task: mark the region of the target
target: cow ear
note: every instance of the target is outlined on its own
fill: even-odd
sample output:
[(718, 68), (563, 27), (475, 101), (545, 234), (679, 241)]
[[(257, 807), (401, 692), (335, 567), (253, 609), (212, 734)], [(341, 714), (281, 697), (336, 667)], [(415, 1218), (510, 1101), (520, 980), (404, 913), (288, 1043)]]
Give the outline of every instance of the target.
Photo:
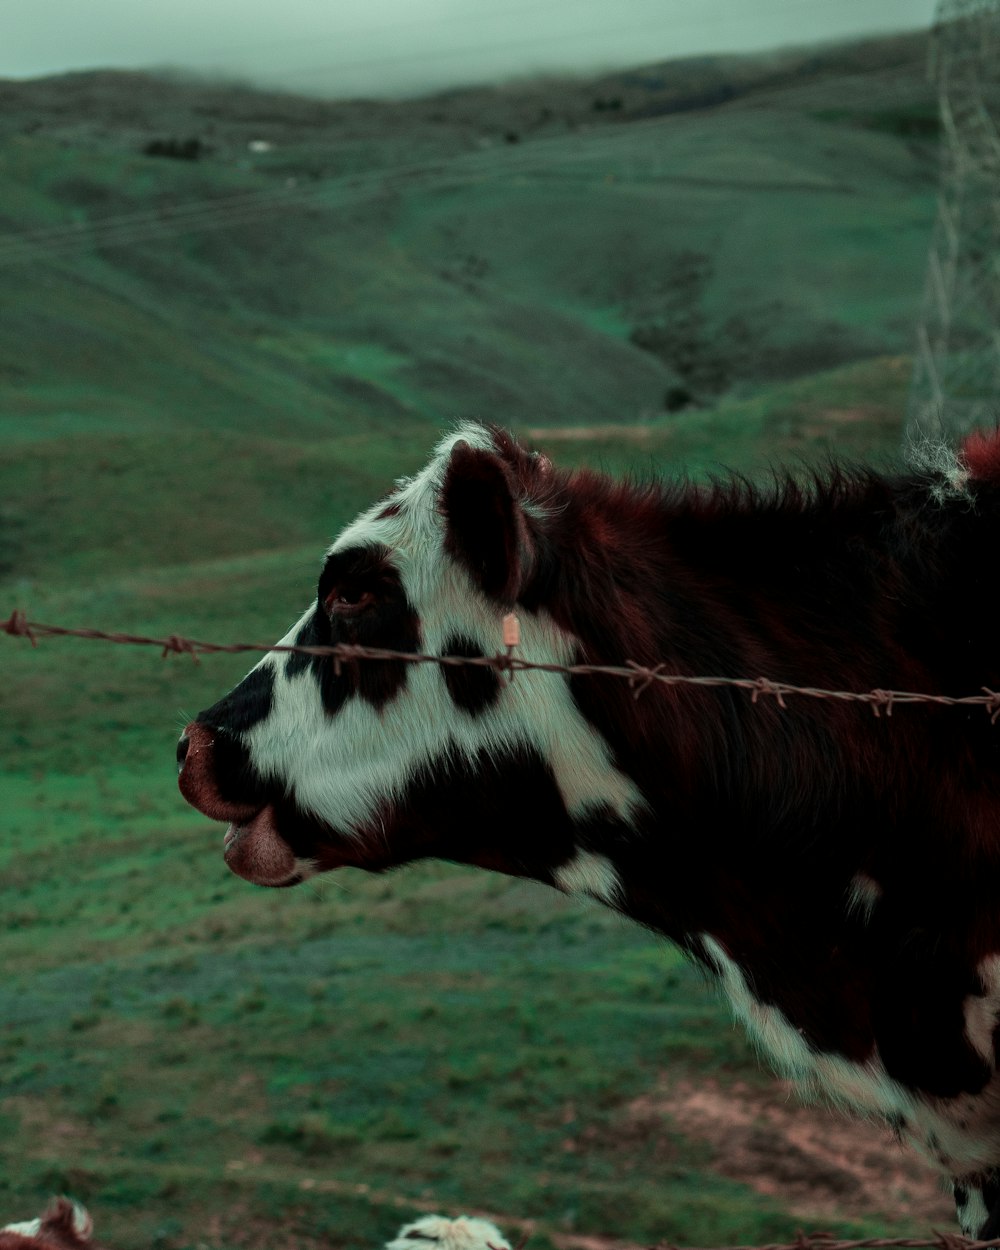
[(486, 594), (507, 603), (515, 602), (524, 581), (531, 548), (529, 531), (523, 511), (516, 499), (511, 475), (501, 458), (489, 451), (474, 448), (462, 439), (453, 446), (441, 493), (441, 506), (446, 522), (445, 546), (448, 551), (465, 566)]
[(82, 1245), (89, 1240), (93, 1229), (93, 1222), (88, 1211), (81, 1204), (61, 1195), (51, 1202), (40, 1223), (39, 1238), (46, 1241), (48, 1235), (60, 1245), (73, 1246)]

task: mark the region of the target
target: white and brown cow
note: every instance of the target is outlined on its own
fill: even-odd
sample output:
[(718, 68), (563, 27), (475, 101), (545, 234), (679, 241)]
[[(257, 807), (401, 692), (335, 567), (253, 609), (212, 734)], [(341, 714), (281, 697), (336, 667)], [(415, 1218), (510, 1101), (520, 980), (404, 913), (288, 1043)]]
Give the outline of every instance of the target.
[[(592, 897), (675, 941), (717, 977), (736, 1014), (780, 1070), (847, 1107), (883, 1120), (953, 1179), (962, 1229), (988, 1237), (1000, 1230), (1000, 729), (981, 708), (902, 707), (877, 719), (865, 705), (790, 699), (787, 709), (733, 690), (649, 687), (638, 698), (620, 678), (521, 672), (512, 683), (489, 668), (358, 662), (273, 653), (186, 730), (180, 749), (182, 794), (208, 817), (230, 823), (223, 854), (232, 870), (259, 885), (284, 886), (344, 865), (379, 871), (428, 855), (517, 875)], [(441, 443), (429, 465), (348, 526), (327, 553), (315, 598), (284, 643), (354, 642), (434, 655), (494, 655), (503, 613), (515, 608), (522, 624), (521, 658), (538, 662), (665, 665), (676, 673), (767, 678), (806, 686), (969, 694), (1000, 687), (1000, 436), (975, 436), (945, 465), (896, 474), (832, 471), (806, 488), (788, 479), (762, 492), (739, 480), (702, 485), (618, 482), (590, 471), (563, 472), (496, 429), (469, 424)]]

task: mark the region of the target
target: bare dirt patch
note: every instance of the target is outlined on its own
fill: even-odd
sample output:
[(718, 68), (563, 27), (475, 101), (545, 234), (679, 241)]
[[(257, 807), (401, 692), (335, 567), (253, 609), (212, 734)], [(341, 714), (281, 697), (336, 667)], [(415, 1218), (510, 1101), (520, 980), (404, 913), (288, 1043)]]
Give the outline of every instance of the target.
[(809, 1221), (865, 1215), (883, 1215), (897, 1222), (903, 1216), (924, 1229), (949, 1228), (954, 1224), (954, 1209), (940, 1179), (915, 1155), (879, 1126), (843, 1116), (822, 1106), (800, 1104), (788, 1083), (778, 1082), (770, 1089), (757, 1089), (738, 1083), (727, 1087), (708, 1081), (696, 1085), (687, 1081), (665, 1086), (655, 1094), (637, 1099), (627, 1107), (622, 1131), (662, 1132), (666, 1126), (710, 1147), (714, 1171), (746, 1184), (762, 1194), (779, 1198), (793, 1215)]
[(632, 425), (605, 424), (601, 425), (556, 427), (533, 427), (525, 430), (525, 436), (531, 441), (586, 441), (603, 440), (644, 441), (656, 435), (663, 435), (670, 432), (660, 427), (654, 427), (647, 425)]

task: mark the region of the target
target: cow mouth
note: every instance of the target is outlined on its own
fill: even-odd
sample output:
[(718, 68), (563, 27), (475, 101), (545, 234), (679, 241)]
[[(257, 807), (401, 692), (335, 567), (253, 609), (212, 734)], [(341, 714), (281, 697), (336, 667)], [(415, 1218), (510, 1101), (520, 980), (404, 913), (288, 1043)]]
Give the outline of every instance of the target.
[(232, 872), (253, 884), (275, 888), (296, 885), (307, 875), (309, 864), (297, 858), (291, 846), (278, 832), (274, 807), (268, 803), (248, 820), (229, 824), (223, 840), (223, 858)]

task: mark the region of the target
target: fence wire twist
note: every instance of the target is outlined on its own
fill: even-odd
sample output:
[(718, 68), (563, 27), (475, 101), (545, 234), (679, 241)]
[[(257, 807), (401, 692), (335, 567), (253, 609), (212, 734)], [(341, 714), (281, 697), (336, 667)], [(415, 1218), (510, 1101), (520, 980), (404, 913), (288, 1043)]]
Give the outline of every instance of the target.
[(187, 638), (177, 634), (157, 637), (85, 628), (62, 627), (28, 620), (23, 612), (15, 609), (0, 627), (0, 633), (29, 639), (33, 646), (44, 637), (71, 637), (130, 646), (152, 646), (160, 649), (163, 657), (183, 653), (197, 660), (201, 654), (278, 652), (331, 658), (339, 675), (342, 664), (371, 661), (433, 664), (443, 667), (487, 667), (507, 674), (510, 681), (518, 672), (535, 671), (574, 676), (605, 676), (627, 681), (636, 700), (653, 684), (668, 687), (732, 688), (748, 692), (755, 705), (761, 697), (772, 696), (781, 708), (787, 708), (786, 697), (866, 704), (876, 717), (891, 716), (896, 705), (925, 704), (946, 707), (983, 707), (993, 724), (1000, 716), (1000, 693), (984, 685), (979, 694), (959, 696), (882, 689), (848, 691), (802, 686), (769, 679), (687, 675), (667, 671), (664, 662), (651, 667), (627, 660), (624, 665), (561, 664), (530, 661), (518, 656), (519, 634), (516, 616), (504, 617), (502, 641), (505, 649), (492, 656), (433, 655), (346, 643), (327, 645), (242, 643), (222, 644)]

